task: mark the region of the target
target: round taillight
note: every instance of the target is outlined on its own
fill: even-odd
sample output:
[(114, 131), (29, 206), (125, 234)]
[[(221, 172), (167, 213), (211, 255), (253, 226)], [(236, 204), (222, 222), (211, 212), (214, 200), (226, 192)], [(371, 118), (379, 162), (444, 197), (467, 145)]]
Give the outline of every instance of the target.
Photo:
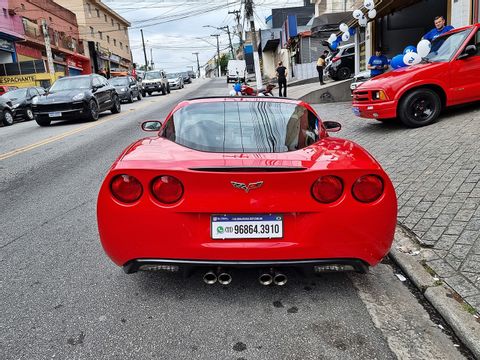
[(143, 188), (140, 182), (135, 177), (128, 175), (122, 174), (114, 177), (111, 182), (111, 191), (114, 197), (120, 201), (126, 203), (132, 203), (138, 200), (141, 196), (143, 192)]
[(153, 181), (152, 186), (152, 192), (155, 198), (162, 203), (167, 204), (172, 204), (180, 200), (183, 195), (183, 185), (180, 180), (172, 176), (165, 175), (157, 178)]
[(325, 204), (334, 202), (338, 200), (341, 196), (343, 192), (343, 184), (342, 180), (338, 177), (328, 175), (330, 176), (323, 176), (316, 180), (312, 187), (312, 194), (315, 199), (320, 202)]
[(352, 188), (352, 193), (355, 199), (359, 201), (364, 203), (368, 203), (376, 201), (383, 193), (384, 189), (384, 184), (382, 178), (376, 175), (366, 175), (357, 179), (354, 184)]

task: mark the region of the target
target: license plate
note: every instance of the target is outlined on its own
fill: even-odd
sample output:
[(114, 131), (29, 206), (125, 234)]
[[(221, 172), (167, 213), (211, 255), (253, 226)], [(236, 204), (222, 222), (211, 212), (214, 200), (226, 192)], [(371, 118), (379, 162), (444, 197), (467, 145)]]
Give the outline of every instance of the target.
[(266, 239), (283, 238), (283, 215), (211, 215), (211, 235), (212, 239)]
[(360, 116), (360, 112), (359, 108), (355, 107), (353, 107), (353, 110), (352, 108), (354, 115), (359, 116)]
[(60, 112), (51, 112), (47, 115), (49, 115), (49, 117), (61, 117), (62, 115), (62, 113)]

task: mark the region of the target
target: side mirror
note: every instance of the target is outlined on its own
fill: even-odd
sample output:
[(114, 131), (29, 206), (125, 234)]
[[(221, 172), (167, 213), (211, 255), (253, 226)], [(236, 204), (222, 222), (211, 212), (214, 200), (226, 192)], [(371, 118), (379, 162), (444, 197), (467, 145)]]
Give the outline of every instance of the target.
[(477, 54), (477, 47), (474, 45), (468, 45), (465, 49), (463, 53), (460, 55), (458, 59), (461, 59), (469, 57)]
[(324, 121), (323, 124), (328, 133), (329, 132), (335, 133), (340, 131), (342, 127), (340, 123), (333, 121)]
[(142, 130), (149, 132), (159, 131), (162, 125), (163, 124), (159, 121), (146, 121), (141, 124)]

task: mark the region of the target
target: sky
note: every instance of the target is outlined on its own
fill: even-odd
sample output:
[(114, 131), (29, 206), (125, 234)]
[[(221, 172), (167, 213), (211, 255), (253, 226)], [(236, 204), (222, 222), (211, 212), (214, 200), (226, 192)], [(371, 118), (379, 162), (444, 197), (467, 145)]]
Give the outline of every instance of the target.
[[(133, 61), (141, 65), (145, 63), (142, 47), (140, 28), (143, 28), (148, 61), (152, 53), (155, 68), (160, 68), (170, 72), (174, 72), (190, 70), (192, 65), (197, 70), (196, 59), (192, 52), (199, 52), (200, 67), (216, 54), (216, 40), (213, 34), (219, 34), (220, 49), (228, 50), (228, 37), (226, 33), (213, 28), (204, 27), (204, 25), (210, 25), (215, 27), (230, 26), (232, 32), (236, 22), (234, 15), (229, 15), (228, 11), (239, 10), (243, 7), (241, 0), (128, 0), (104, 0), (102, 1), (130, 22), (129, 36), (133, 57)], [(265, 18), (271, 14), (271, 9), (303, 5), (303, 0), (254, 0), (255, 8), (255, 24), (257, 29), (266, 27)], [(238, 43), (238, 36), (232, 36), (232, 42)]]

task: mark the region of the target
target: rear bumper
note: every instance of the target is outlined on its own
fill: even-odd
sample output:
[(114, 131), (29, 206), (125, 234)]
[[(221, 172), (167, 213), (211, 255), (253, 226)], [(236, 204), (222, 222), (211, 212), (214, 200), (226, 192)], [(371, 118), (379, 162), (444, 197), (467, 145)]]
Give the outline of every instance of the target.
[(356, 116), (364, 118), (375, 119), (383, 119), (396, 118), (397, 114), (397, 101), (387, 101), (385, 102), (380, 102), (364, 103), (354, 102), (352, 110)]
[(318, 269), (325, 269), (322, 271), (335, 271), (333, 267), (337, 267), (343, 271), (355, 271), (361, 273), (366, 273), (369, 267), (367, 263), (359, 259), (352, 259), (347, 258), (343, 259), (319, 259), (297, 260), (279, 260), (273, 261), (269, 260), (261, 261), (230, 261), (208, 260), (183, 260), (161, 259), (136, 259), (129, 261), (123, 266), (123, 270), (128, 274), (151, 269), (157, 267), (157, 270), (161, 270), (175, 272), (180, 271), (187, 274), (199, 269), (212, 268), (244, 269), (249, 268), (253, 269), (257, 268), (298, 269), (304, 272), (319, 272)]

